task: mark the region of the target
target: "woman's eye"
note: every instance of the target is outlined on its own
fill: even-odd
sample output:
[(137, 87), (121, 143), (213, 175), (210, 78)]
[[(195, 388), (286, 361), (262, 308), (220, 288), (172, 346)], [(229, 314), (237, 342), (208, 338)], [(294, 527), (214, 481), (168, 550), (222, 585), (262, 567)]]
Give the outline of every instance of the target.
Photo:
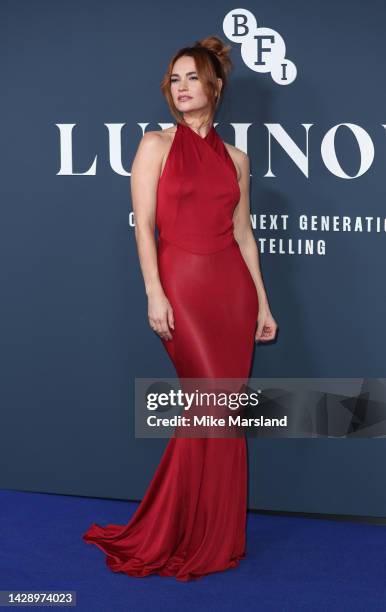
[[(171, 78), (170, 81), (172, 83), (178, 82), (178, 79), (175, 78)], [(198, 76), (190, 76), (189, 79), (198, 80)]]

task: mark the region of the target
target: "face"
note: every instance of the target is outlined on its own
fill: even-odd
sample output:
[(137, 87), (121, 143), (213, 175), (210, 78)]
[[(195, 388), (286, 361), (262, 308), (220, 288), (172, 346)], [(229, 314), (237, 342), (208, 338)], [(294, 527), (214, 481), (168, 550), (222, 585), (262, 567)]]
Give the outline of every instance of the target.
[(190, 114), (205, 113), (208, 111), (208, 98), (203, 88), (202, 83), (199, 78), (196, 69), (194, 58), (187, 56), (181, 56), (174, 64), (171, 76), (170, 88), (174, 103), (177, 109), (181, 112), (188, 115)]

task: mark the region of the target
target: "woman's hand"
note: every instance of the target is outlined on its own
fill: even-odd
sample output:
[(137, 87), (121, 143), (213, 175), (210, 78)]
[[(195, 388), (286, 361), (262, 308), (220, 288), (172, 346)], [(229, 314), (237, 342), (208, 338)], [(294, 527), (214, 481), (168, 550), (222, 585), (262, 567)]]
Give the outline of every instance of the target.
[(274, 339), (276, 335), (277, 327), (278, 327), (269, 309), (262, 307), (259, 311), (257, 322), (257, 329), (255, 335), (255, 342), (264, 341), (269, 341)]
[(163, 290), (158, 290), (150, 295), (148, 296), (148, 317), (151, 328), (162, 338), (166, 340), (172, 340), (172, 336), (170, 331), (169, 326), (174, 330), (174, 316), (172, 307)]

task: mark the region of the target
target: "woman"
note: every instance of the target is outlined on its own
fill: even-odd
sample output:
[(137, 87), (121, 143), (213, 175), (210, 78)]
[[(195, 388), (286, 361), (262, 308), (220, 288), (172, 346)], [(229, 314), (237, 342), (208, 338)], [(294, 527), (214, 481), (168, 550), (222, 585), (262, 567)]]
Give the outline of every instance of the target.
[[(161, 131), (149, 131), (142, 138), (132, 166), (131, 183), (137, 246), (148, 299), (148, 315), (150, 326), (159, 336), (174, 365), (179, 377), (211, 379), (248, 379), (255, 341), (268, 341), (275, 337), (277, 326), (270, 312), (260, 272), (257, 247), (250, 223), (249, 196), (249, 158), (244, 152), (222, 141), (213, 125), (214, 113), (223, 94), (231, 64), (229, 50), (219, 38), (213, 36), (182, 49), (172, 58), (161, 86), (177, 125)], [(106, 563), (111, 570), (141, 577), (154, 573), (186, 581), (236, 566), (245, 555), (245, 529), (247, 502), (246, 436), (196, 438), (174, 436), (169, 441), (145, 496), (127, 525), (92, 525), (83, 537), (86, 542), (95, 544), (106, 553)], [(155, 224), (160, 232), (157, 244), (154, 235)]]

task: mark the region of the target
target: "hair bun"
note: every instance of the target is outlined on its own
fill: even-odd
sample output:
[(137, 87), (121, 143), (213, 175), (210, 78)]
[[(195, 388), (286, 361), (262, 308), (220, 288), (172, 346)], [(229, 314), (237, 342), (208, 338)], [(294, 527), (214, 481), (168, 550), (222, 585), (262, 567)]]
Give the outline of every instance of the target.
[(229, 54), (231, 49), (231, 45), (226, 45), (222, 39), (217, 36), (210, 36), (196, 42), (195, 45), (197, 47), (203, 47), (208, 50), (214, 53), (217, 57), (221, 63), (224, 71), (227, 75), (229, 73), (232, 67), (232, 63)]

